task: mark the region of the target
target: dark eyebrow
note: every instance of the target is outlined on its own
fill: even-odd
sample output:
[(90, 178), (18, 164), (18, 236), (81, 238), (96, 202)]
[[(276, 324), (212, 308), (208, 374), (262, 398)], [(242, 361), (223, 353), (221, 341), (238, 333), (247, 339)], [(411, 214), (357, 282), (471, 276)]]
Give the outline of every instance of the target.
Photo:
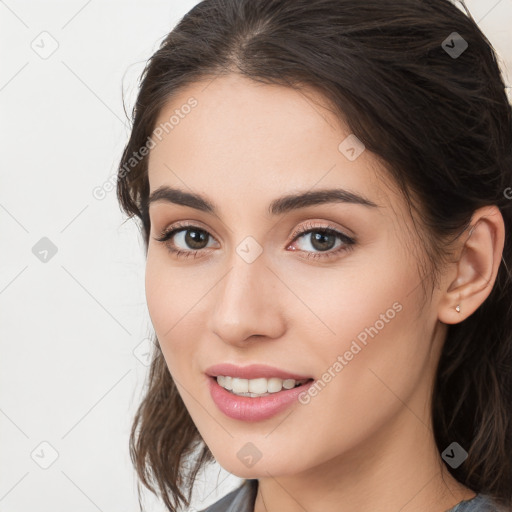
[(334, 189), (323, 189), (301, 193), (287, 195), (272, 201), (269, 207), (269, 212), (274, 215), (282, 214), (293, 210), (310, 206), (319, 205), (329, 203), (344, 203), (359, 204), (365, 206), (378, 208), (378, 205), (372, 201), (358, 194), (339, 188)]
[[(358, 204), (369, 207), (379, 207), (376, 203), (360, 195), (340, 188), (334, 189), (326, 189), (310, 191), (287, 195), (276, 199), (271, 202), (268, 210), (271, 215), (280, 215), (290, 211), (311, 206), (338, 202), (345, 203)], [(187, 192), (166, 186), (162, 186), (153, 192), (148, 199), (148, 206), (152, 203), (159, 201), (164, 201), (189, 207), (218, 216), (218, 209), (215, 204), (200, 195)]]

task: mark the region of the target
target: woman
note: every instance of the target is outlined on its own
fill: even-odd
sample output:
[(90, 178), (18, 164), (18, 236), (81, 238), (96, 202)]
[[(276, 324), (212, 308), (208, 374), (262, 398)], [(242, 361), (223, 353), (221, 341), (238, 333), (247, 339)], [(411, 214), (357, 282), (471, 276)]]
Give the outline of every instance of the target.
[(146, 297), (156, 339), (147, 389), (134, 421), (130, 442), (131, 456), (143, 485), (160, 494), (170, 512), (189, 504), (196, 474), (214, 460), (245, 482), (206, 510), (241, 512), (336, 511), (467, 512), (509, 510), (512, 505), (512, 321), (510, 275), (512, 240), (504, 234), (512, 228), (512, 116), (494, 50), (471, 17), (446, 0), (373, 0), (358, 4), (351, 0), (204, 0), (182, 18), (147, 64), (133, 114), (133, 128), (119, 167), (118, 197), (125, 212), (140, 219), (146, 250)]

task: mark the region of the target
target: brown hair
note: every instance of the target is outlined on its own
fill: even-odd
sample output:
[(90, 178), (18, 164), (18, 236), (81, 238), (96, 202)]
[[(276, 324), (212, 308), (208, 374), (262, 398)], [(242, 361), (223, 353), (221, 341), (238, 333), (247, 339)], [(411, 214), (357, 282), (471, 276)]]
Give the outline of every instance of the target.
[[(465, 13), (447, 0), (367, 0), (356, 5), (352, 0), (204, 0), (189, 11), (165, 38), (144, 69), (132, 118), (133, 127), (119, 166), (117, 195), (124, 212), (139, 219), (147, 252), (149, 234), (147, 157), (139, 160), (127, 171), (127, 163), (151, 136), (161, 109), (177, 92), (198, 80), (234, 72), (261, 82), (297, 88), (312, 87), (322, 92), (365, 146), (384, 161), (412, 208), (411, 196), (419, 201), (425, 248), (431, 268), (429, 284), (435, 282), (440, 260), (447, 256), (447, 239), (466, 230), (477, 207), (497, 204), (503, 216), (507, 233), (512, 231), (511, 196), (505, 192), (512, 184), (512, 113), (494, 50), (462, 2)], [(466, 320), (450, 326), (437, 370), (432, 400), (434, 434), (440, 453), (454, 440), (468, 451), (468, 459), (457, 469), (449, 468), (454, 477), (472, 490), (489, 494), (500, 503), (512, 506), (512, 291), (508, 267), (512, 262), (512, 237), (507, 237), (495, 285), (487, 300)], [(141, 482), (155, 494), (157, 486), (169, 511), (189, 502), (196, 473), (214, 459), (188, 414), (156, 342), (144, 397), (134, 418), (130, 440), (130, 454)], [(455, 31), (469, 46), (459, 55), (449, 54)]]

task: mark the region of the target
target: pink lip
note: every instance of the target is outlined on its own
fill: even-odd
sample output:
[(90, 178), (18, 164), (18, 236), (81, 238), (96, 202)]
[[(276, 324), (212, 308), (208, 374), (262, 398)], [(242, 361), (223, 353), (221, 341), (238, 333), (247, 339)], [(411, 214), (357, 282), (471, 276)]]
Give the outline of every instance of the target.
[[(259, 397), (248, 397), (235, 395), (218, 384), (215, 377), (208, 377), (208, 383), (209, 389), (213, 400), (221, 412), (227, 416), (234, 419), (252, 422), (264, 420), (269, 418), (281, 412), (298, 400), (298, 396), (309, 388), (315, 381), (311, 380), (300, 386), (287, 390), (283, 389), (282, 391), (265, 396)], [(273, 376), (278, 376), (274, 372)]]
[(271, 366), (258, 364), (253, 364), (248, 366), (242, 367), (227, 363), (223, 364), (217, 364), (206, 369), (205, 372), (208, 376), (215, 377), (221, 375), (247, 379), (266, 378), (268, 379), (274, 377), (284, 379), (293, 379), (297, 381), (309, 379), (314, 377), (300, 375), (287, 372)]

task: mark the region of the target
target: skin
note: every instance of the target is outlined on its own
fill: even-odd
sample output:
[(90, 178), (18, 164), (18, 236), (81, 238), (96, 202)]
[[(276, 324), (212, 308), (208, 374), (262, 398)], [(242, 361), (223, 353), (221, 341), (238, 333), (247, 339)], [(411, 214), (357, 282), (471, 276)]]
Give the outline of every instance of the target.
[[(218, 216), (161, 200), (150, 205), (151, 230), (147, 256), (146, 293), (149, 313), (170, 372), (199, 432), (221, 466), (238, 477), (260, 479), (254, 512), (337, 511), (442, 512), (476, 495), (449, 475), (433, 439), (430, 412), (430, 395), (437, 362), (448, 324), (464, 320), (487, 298), (495, 281), (504, 241), (504, 223), (498, 209), (491, 206), (474, 212), (472, 234), (460, 237), (453, 261), (444, 268), (438, 288), (425, 299), (418, 265), (426, 257), (404, 201), (387, 176), (378, 158), (367, 150), (351, 162), (337, 148), (351, 132), (325, 105), (315, 92), (258, 83), (234, 74), (187, 86), (162, 109), (158, 123), (164, 122), (193, 95), (199, 104), (151, 150), (149, 164), (150, 194), (163, 184), (204, 195), (219, 207)], [(228, 418), (218, 409), (209, 394), (205, 368), (226, 361), (240, 365), (263, 363), (319, 379), (363, 330), (373, 324), (397, 301), (403, 307), (306, 406), (298, 403), (264, 422), (246, 422)], [(371, 199), (378, 207), (339, 203), (312, 206), (273, 217), (267, 212), (269, 203), (279, 196), (301, 191), (341, 187)], [(157, 237), (177, 222), (191, 223), (209, 234), (196, 258), (176, 258)], [(324, 254), (307, 234), (295, 239), (291, 235), (298, 226), (322, 228), (329, 224), (357, 240), (355, 245), (331, 258), (306, 258), (307, 254)], [(235, 250), (248, 235), (256, 239), (264, 252), (250, 265)], [(245, 466), (236, 453), (250, 441), (263, 455), (252, 467)], [(192, 251), (182, 233), (173, 239), (178, 249)], [(326, 252), (333, 252), (344, 243), (335, 237)]]

